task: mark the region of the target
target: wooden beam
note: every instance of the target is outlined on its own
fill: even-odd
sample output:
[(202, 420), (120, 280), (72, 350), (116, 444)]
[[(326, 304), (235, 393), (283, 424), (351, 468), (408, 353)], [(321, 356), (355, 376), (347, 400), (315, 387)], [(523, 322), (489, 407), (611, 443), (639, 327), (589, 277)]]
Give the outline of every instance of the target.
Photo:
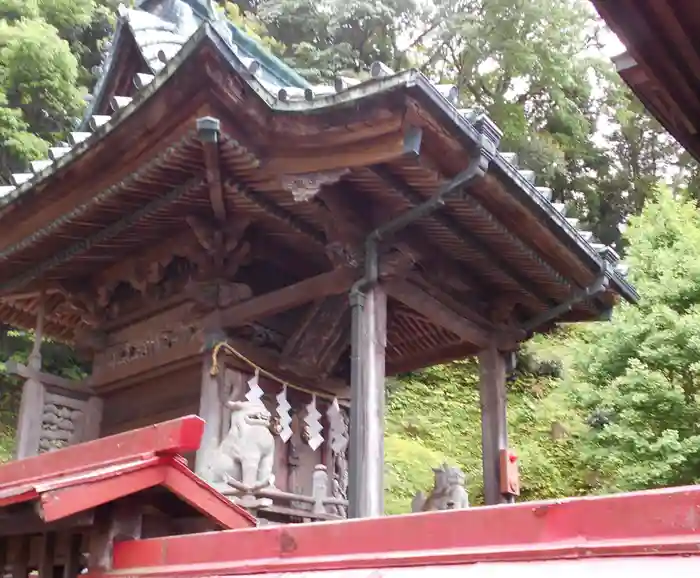
[(94, 394), (90, 382), (90, 378), (82, 381), (74, 381), (50, 374), (38, 371), (13, 360), (8, 360), (5, 364), (7, 373), (11, 374), (18, 375), (28, 380), (35, 380), (46, 386), (51, 386), (71, 392), (76, 392), (88, 394)]
[(312, 277), (278, 290), (261, 295), (208, 315), (201, 321), (205, 328), (218, 324), (222, 327), (231, 327), (240, 326), (293, 308), (321, 297), (340, 294), (348, 290), (356, 274), (350, 270), (342, 269), (335, 270)]
[(143, 497), (136, 495), (132, 495), (121, 499), (105, 506), (99, 510), (97, 523), (93, 526), (90, 538), (90, 549), (88, 559), (88, 571), (97, 573), (107, 571), (112, 568), (114, 543), (130, 540), (137, 540), (141, 538), (143, 522)]
[(62, 578), (74, 578), (80, 575), (81, 570), (82, 542), (82, 534), (78, 533), (70, 535), (67, 543)]
[(485, 504), (490, 505), (507, 502), (507, 498), (501, 494), (501, 482), (500, 451), (508, 448), (508, 440), (506, 406), (506, 372), (504, 354), (492, 346), (481, 351), (479, 355), (480, 375), (480, 398), (482, 437), (482, 462)]
[(88, 510), (62, 519), (57, 521), (48, 523), (42, 520), (33, 504), (28, 504), (18, 511), (10, 513), (6, 512), (0, 512), (0, 537), (4, 537), (26, 535), (39, 534), (43, 532), (55, 532), (75, 529), (90, 528), (94, 523), (94, 510)]
[[(230, 338), (226, 341), (233, 346), (236, 350), (259, 366), (272, 371), (275, 375), (292, 383), (298, 383), (302, 381), (306, 387), (316, 389), (321, 393), (337, 396), (342, 406), (351, 396), (350, 387), (344, 381), (334, 378), (319, 379), (315, 378), (304, 378), (280, 366), (280, 355), (274, 351), (257, 347), (246, 341), (234, 338)], [(250, 371), (250, 367), (243, 364), (236, 356), (229, 356), (227, 360), (230, 366), (239, 368), (245, 371)]]
[(221, 129), (221, 123), (219, 119), (210, 116), (206, 116), (197, 119), (196, 124), (199, 137), (202, 144), (205, 167), (206, 180), (209, 188), (209, 192), (210, 200), (215, 218), (220, 223), (226, 222), (226, 210), (224, 192), (221, 174), (220, 149), (219, 144)]
[(396, 299), (424, 316), (429, 320), (457, 335), (465, 341), (480, 346), (486, 346), (489, 342), (489, 337), (486, 331), (474, 322), (464, 318), (415, 285), (407, 281), (395, 281), (387, 284), (387, 290), (390, 296)]
[(408, 126), (401, 130), (387, 134), (366, 142), (358, 142), (334, 148), (321, 150), (317, 149), (305, 150), (303, 155), (299, 152), (281, 148), (271, 151), (270, 159), (265, 168), (274, 174), (283, 175), (289, 175), (310, 173), (348, 168), (358, 168), (395, 160), (407, 155), (417, 155), (420, 149), (421, 139), (421, 131), (415, 127)]

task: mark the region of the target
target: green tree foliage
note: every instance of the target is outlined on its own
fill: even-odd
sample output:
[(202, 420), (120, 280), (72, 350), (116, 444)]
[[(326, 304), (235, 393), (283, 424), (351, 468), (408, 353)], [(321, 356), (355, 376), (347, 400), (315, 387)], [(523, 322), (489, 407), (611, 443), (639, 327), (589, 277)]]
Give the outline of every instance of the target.
[(81, 113), (84, 104), (82, 96), (94, 79), (90, 68), (99, 63), (99, 49), (110, 28), (111, 2), (90, 0), (0, 0), (0, 176), (7, 178), (11, 172), (24, 170), (28, 161), (45, 156), (49, 145), (64, 137)]
[(577, 351), (573, 375), (576, 386), (576, 402), (588, 415), (589, 428), (586, 467), (597, 476), (600, 490), (623, 490), (699, 482), (700, 476), (700, 268), (696, 253), (700, 237), (700, 213), (694, 202), (676, 198), (668, 189), (662, 189), (651, 203), (646, 205), (640, 216), (632, 218), (628, 232), (629, 250), (627, 258), (632, 268), (632, 278), (643, 297), (638, 307), (621, 306), (612, 323), (584, 330), (572, 345)]
[[(409, 512), (412, 497), (419, 490), (425, 491), (432, 488), (433, 478), (430, 468), (446, 462), (459, 465), (466, 474), (470, 501), (475, 504), (483, 503), (481, 456), (481, 438), (477, 364), (471, 360), (432, 368), (402, 377), (399, 387), (392, 392), (388, 401), (387, 437), (385, 450), (387, 463), (386, 478), (387, 493), (386, 506), (388, 514)], [(542, 340), (521, 354), (515, 378), (509, 384), (508, 422), (512, 443), (519, 456), (523, 489), (521, 499), (538, 499), (584, 494), (591, 490), (582, 458), (583, 436), (588, 429), (584, 421), (585, 414), (574, 404), (550, 362), (538, 359), (534, 352), (549, 348), (548, 342)]]

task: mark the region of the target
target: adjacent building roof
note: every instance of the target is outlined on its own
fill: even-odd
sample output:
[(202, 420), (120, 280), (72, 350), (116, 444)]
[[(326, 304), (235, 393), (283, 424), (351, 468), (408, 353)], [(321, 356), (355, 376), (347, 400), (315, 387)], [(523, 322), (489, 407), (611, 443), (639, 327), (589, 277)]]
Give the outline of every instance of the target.
[(681, 145), (685, 147), (696, 159), (700, 160), (700, 51), (696, 40), (700, 32), (700, 22), (697, 3), (691, 0), (644, 2), (633, 0), (592, 0), (595, 6), (602, 17), (628, 49), (613, 59), (619, 73), (645, 106)]
[[(416, 70), (395, 73), (379, 62), (372, 66), (372, 80), (361, 82), (338, 78), (334, 86), (311, 86), (230, 23), (202, 16), (199, 8), (176, 20), (155, 9), (166, 4), (191, 7), (196, 3), (179, 1), (143, 3), (143, 9), (121, 9), (117, 29), (82, 130), (71, 133), (71, 142), (51, 149), (51, 158), (32, 163), (31, 172), (13, 175), (14, 184), (3, 188), (0, 210), (0, 320), (29, 328), (34, 322), (37, 283), (75, 283), (154, 242), (180, 232), (186, 215), (202, 211), (206, 200), (202, 146), (194, 127), (195, 116), (216, 116), (221, 119), (221, 162), (229, 178), (224, 184), (231, 210), (255, 218), (261, 238), (283, 242), (295, 257), (285, 262), (300, 278), (323, 271), (334, 232), (323, 218), (331, 198), (344, 217), (335, 221), (337, 230), (351, 220), (364, 232), (426, 200), (469, 164), (476, 151), (499, 146), (501, 132), (485, 114), (457, 108), (458, 94), (453, 86), (436, 86)], [(550, 189), (537, 185), (535, 173), (519, 166), (516, 154), (494, 151), (487, 177), (446, 202), (443, 209), (416, 222), (403, 237), (423, 275), (448, 279), (423, 288), (434, 296), (437, 286), (451, 294), (439, 297), (442, 312), (457, 310), (479, 326), (494, 322), (476, 314), (499, 295), (515, 296), (520, 321), (537, 331), (552, 321), (592, 320), (607, 315), (619, 296), (631, 301), (638, 299), (614, 250), (601, 244), (574, 219), (567, 218), (565, 205), (552, 202)], [(393, 307), (388, 346), (390, 371), (467, 355), (471, 331), (416, 315), (413, 298)], [(50, 304), (45, 331), (57, 338), (71, 340), (84, 319), (84, 312), (62, 308), (59, 290)], [(332, 188), (320, 201), (312, 194), (296, 194), (294, 188), (310, 180)], [(198, 24), (187, 25), (191, 14)]]
[[(159, 488), (174, 497), (193, 514), (207, 518), (221, 529), (236, 529), (256, 526), (255, 519), (243, 509), (233, 503), (196, 476), (178, 454), (198, 450), (205, 424), (197, 415), (183, 418), (69, 447), (37, 456), (0, 465), (0, 519), (5, 530), (9, 529), (14, 515), (24, 516), (27, 512), (35, 512), (43, 523), (47, 524), (66, 519), (134, 494)], [(30, 507), (20, 509), (21, 504)]]

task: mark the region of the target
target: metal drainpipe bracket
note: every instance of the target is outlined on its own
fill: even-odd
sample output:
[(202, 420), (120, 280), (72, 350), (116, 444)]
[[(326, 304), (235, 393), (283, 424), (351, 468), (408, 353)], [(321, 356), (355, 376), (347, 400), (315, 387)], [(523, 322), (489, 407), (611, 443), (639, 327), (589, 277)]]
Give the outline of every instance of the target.
[(597, 278), (588, 286), (575, 292), (569, 299), (558, 305), (522, 324), (520, 327), (529, 337), (536, 328), (554, 319), (560, 315), (571, 310), (573, 306), (606, 290), (609, 286), (608, 271), (609, 267), (607, 263), (603, 263), (601, 267), (601, 271)]

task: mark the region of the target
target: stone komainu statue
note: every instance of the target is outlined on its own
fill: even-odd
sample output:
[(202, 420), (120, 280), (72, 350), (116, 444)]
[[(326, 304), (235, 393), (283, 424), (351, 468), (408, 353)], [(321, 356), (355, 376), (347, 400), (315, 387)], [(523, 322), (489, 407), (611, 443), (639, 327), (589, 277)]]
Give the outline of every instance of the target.
[(205, 464), (201, 471), (202, 478), (214, 485), (226, 484), (244, 493), (250, 494), (274, 484), (273, 470), (275, 442), (271, 429), (271, 415), (261, 402), (237, 401), (225, 401), (226, 406), (232, 411), (230, 429), (220, 444), (205, 453)]
[(457, 467), (450, 466), (444, 464), (438, 468), (433, 468), (434, 476), (434, 486), (427, 499), (421, 491), (417, 493), (412, 502), (412, 511), (414, 512), (459, 509), (469, 508), (468, 493), (464, 487), (465, 479), (464, 473)]

